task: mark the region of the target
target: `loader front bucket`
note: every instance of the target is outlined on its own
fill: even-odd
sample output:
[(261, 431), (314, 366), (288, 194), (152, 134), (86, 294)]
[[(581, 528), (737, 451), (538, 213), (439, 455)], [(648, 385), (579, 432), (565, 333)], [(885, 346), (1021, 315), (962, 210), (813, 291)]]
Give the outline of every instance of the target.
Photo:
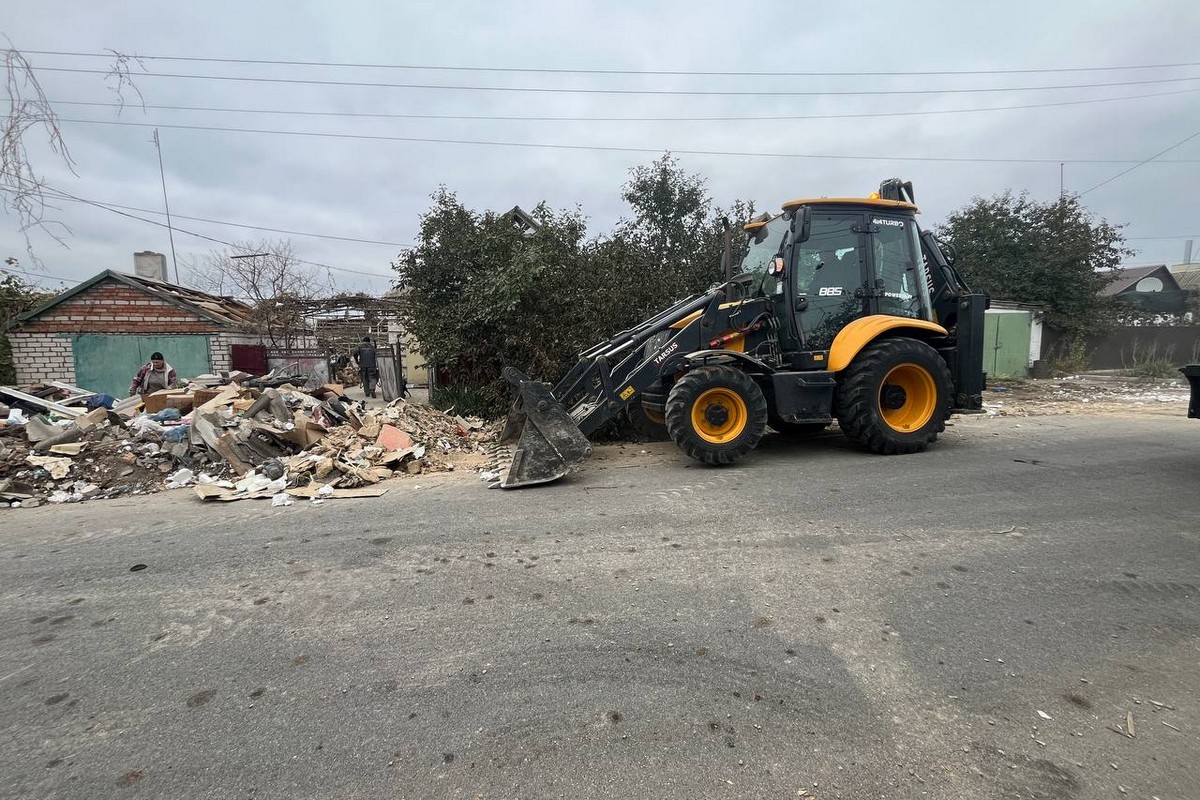
[[(499, 488), (508, 489), (554, 481), (566, 475), (576, 465), (587, 459), (592, 453), (592, 447), (562, 404), (554, 398), (551, 387), (547, 384), (532, 380), (515, 369), (505, 369), (505, 377), (516, 388), (517, 396), (501, 437), (502, 445), (498, 449)], [(515, 439), (515, 447), (502, 444)]]

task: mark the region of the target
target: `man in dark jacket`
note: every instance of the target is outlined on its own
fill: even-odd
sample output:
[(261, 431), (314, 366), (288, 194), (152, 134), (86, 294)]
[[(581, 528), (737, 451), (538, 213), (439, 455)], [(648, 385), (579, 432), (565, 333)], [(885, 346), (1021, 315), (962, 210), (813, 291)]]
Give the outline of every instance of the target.
[(374, 398), (379, 376), (376, 349), (370, 337), (363, 337), (362, 341), (359, 346), (354, 352), (354, 356), (359, 368), (360, 374), (363, 382), (364, 394), (368, 397)]

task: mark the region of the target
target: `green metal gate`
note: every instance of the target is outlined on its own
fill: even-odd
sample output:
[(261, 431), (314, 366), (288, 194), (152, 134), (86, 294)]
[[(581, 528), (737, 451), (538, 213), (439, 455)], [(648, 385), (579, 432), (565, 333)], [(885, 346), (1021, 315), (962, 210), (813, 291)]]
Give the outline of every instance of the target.
[(1032, 314), (1025, 312), (987, 313), (985, 317), (984, 356), (984, 370), (991, 376), (1027, 377), (1029, 370), (1029, 357), (1032, 321)]
[(182, 380), (212, 371), (209, 344), (210, 337), (206, 335), (92, 335), (75, 335), (73, 342), (76, 385), (87, 390), (123, 397), (127, 395), (129, 385), (140, 366), (146, 363), (153, 352), (162, 352), (166, 360), (176, 371), (178, 379)]

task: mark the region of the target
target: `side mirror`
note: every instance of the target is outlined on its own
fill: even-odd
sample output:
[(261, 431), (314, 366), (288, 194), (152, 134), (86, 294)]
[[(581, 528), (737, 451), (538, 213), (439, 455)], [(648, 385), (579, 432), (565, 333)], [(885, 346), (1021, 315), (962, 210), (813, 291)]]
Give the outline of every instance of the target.
[(807, 206), (803, 206), (800, 212), (800, 222), (797, 233), (796, 242), (801, 243), (805, 241), (809, 238), (811, 227), (811, 208)]

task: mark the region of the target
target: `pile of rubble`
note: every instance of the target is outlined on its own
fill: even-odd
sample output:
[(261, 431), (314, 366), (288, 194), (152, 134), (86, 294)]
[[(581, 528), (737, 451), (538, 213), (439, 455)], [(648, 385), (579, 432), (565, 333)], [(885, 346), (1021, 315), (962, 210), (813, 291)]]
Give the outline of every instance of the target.
[(984, 410), (988, 416), (1032, 416), (1089, 413), (1185, 413), (1189, 395), (1188, 384), (1181, 378), (1146, 380), (1111, 374), (1087, 374), (1049, 379), (1029, 379), (998, 381), (990, 384), (984, 395)]
[(58, 382), (14, 390), (0, 387), (0, 505), (22, 507), (153, 492), (168, 488), (194, 485), (200, 498), (226, 500), (277, 496), (277, 503), (288, 504), (293, 496), (320, 502), (329, 497), (371, 496), (387, 490), (378, 484), (393, 476), (454, 469), (460, 453), (483, 454), (485, 443), (495, 438), (495, 427), (399, 399), (382, 408), (369, 409), (345, 396), (340, 385), (329, 384), (306, 390), (282, 378), (256, 379), (237, 373), (175, 389), (119, 401)]

